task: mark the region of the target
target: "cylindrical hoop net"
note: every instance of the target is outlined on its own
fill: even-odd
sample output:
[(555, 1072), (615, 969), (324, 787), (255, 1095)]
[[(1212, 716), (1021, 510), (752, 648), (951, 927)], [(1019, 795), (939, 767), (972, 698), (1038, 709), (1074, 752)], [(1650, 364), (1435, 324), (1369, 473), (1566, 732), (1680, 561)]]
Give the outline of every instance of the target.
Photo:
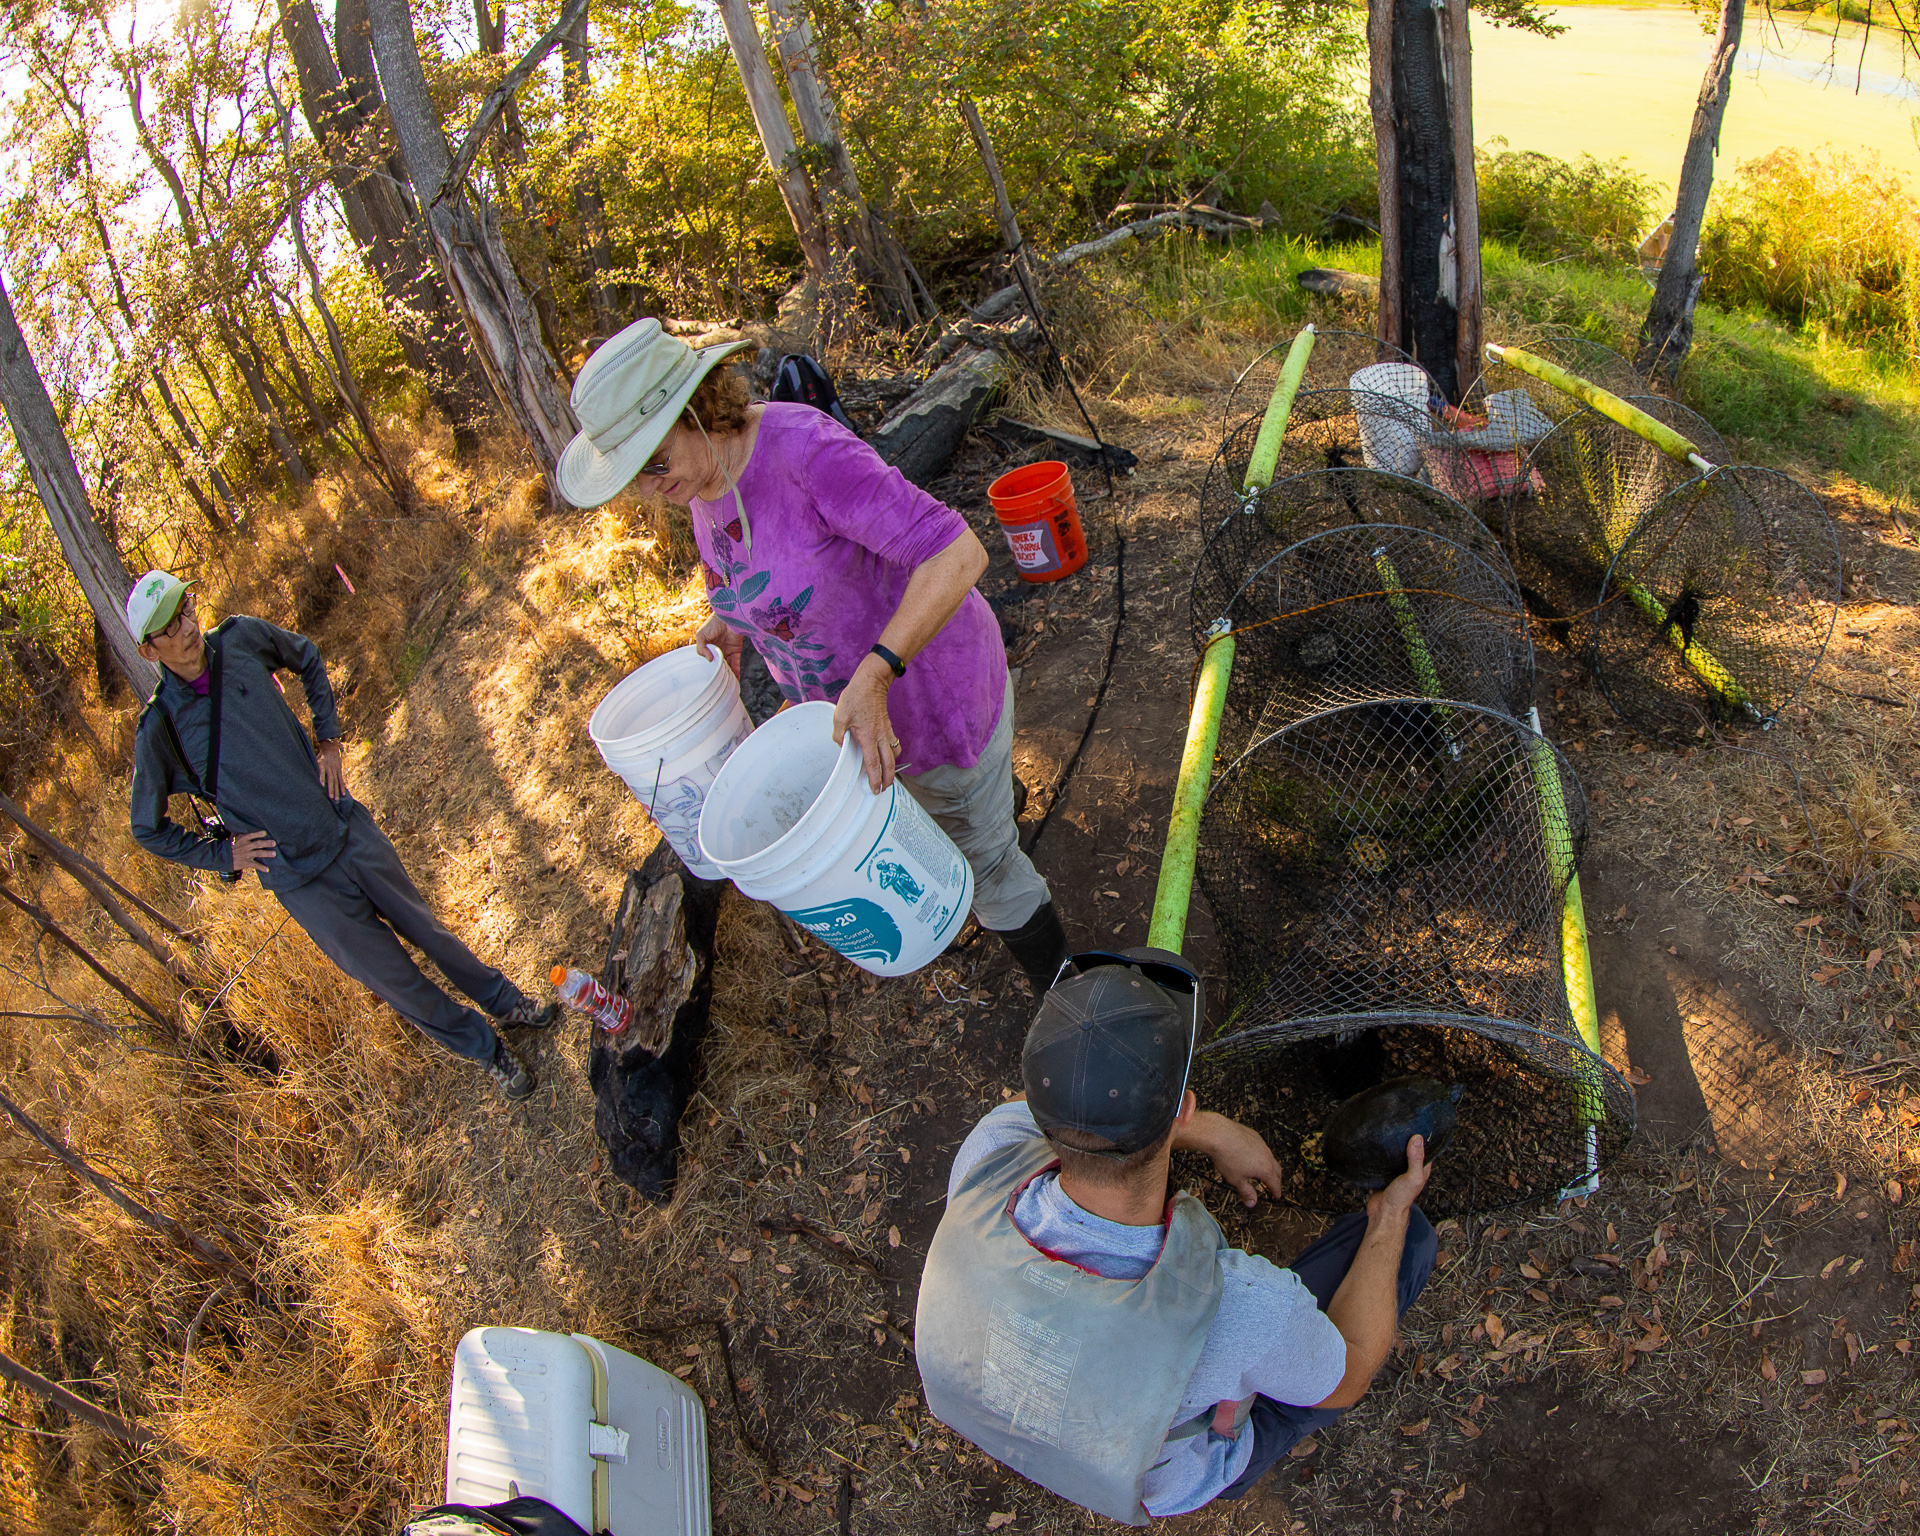
[[(1197, 876), (1217, 928), (1224, 1024), (1194, 1067), (1205, 1102), (1266, 1134), (1284, 1160), (1339, 1101), (1384, 1079), (1416, 1071), (1467, 1085), (1461, 1111), (1463, 1145), (1500, 1151), (1498, 1186), (1478, 1194), (1482, 1206), (1547, 1195), (1588, 1171), (1589, 1139), (1604, 1158), (1632, 1133), (1631, 1092), (1578, 1043), (1567, 1000), (1562, 951), (1562, 900), (1587, 836), (1585, 799), (1566, 757), (1524, 725), (1490, 708), (1413, 697), (1328, 708), (1262, 738), (1219, 775), (1203, 815)], [(1352, 1190), (1304, 1170), (1285, 1193), (1309, 1205), (1352, 1205)], [(1465, 1157), (1436, 1165), (1437, 1202), (1465, 1201), (1471, 1170)], [(1477, 1178), (1487, 1184), (1496, 1165), (1480, 1157)]]
[[(1517, 589), (1503, 569), (1442, 535), (1416, 528), (1368, 524), (1329, 529), (1288, 544), (1281, 536), (1243, 547), (1245, 578), (1219, 614), (1235, 632), (1237, 648), (1228, 689), (1223, 752), (1335, 705), (1420, 697), (1473, 703), (1518, 717), (1532, 700), (1534, 674), (1531, 638)], [(1194, 611), (1196, 641), (1203, 641), (1201, 611)]]
[(1640, 522), (1604, 575), (1595, 632), (1595, 679), (1624, 719), (1645, 731), (1692, 736), (1711, 723), (1769, 724), (1798, 697), (1826, 653), (1841, 599), (1841, 558), (1834, 524), (1817, 494), (1781, 472), (1750, 466), (1727, 466), (1673, 488)]
[(1277, 480), (1251, 498), (1236, 501), (1211, 529), (1191, 584), (1190, 615), (1196, 648), (1201, 648), (1214, 621), (1225, 616), (1254, 568), (1293, 543), (1330, 528), (1382, 524), (1435, 532), (1506, 574), (1506, 557), (1490, 530), (1467, 509), (1430, 486), (1410, 478), (1361, 468), (1320, 470)]
[[(1596, 607), (1607, 567), (1644, 518), (1671, 491), (1696, 477), (1694, 468), (1608, 418), (1584, 406), (1555, 426), (1533, 449), (1519, 487), (1487, 515), (1500, 530), (1529, 607), (1554, 641), (1591, 665)], [(1718, 434), (1697, 414), (1661, 396), (1630, 396), (1630, 402), (1692, 440), (1711, 463), (1728, 451)]]

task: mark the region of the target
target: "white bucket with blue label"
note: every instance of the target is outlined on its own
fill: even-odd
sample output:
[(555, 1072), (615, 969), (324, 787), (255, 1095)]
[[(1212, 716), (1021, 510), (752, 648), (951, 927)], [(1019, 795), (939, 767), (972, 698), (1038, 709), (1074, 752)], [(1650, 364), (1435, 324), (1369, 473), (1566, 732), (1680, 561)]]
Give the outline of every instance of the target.
[(861, 968), (885, 978), (910, 974), (937, 957), (957, 933), (971, 905), (974, 875), (955, 845), (898, 780), (876, 796), (868, 787), (860, 750), (850, 734), (839, 747), (832, 741), (833, 704), (818, 700), (789, 708), (763, 724), (731, 755), (706, 793), (698, 833), (705, 856), (746, 895), (770, 903)]
[(722, 872), (704, 858), (698, 841), (698, 823), (705, 796), (723, 764), (753, 728), (740, 696), (738, 681), (716, 647), (704, 658), (690, 645), (666, 653), (631, 673), (604, 698), (589, 721), (589, 733), (607, 765), (623, 779), (692, 874), (704, 879), (722, 879)]

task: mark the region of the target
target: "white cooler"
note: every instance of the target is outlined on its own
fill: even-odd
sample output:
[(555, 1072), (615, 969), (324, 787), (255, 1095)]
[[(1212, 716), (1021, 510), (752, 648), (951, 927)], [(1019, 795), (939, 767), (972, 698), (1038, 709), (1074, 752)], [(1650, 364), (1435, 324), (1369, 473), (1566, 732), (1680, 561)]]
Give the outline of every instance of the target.
[(456, 1348), (449, 1408), (445, 1492), (446, 1502), (488, 1506), (521, 1495), (544, 1499), (591, 1532), (625, 1536), (711, 1536), (706, 1437), (702, 1403), (687, 1385), (647, 1362), (585, 1335), (506, 1327), (480, 1327), (467, 1332)]

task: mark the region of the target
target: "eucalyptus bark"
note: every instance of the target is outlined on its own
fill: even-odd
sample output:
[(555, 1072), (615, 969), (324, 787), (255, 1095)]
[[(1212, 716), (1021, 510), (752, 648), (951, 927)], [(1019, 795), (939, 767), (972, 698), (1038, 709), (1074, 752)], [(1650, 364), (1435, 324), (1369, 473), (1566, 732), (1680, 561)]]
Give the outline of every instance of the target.
[(803, 138), (825, 158), (826, 210), (829, 225), (836, 227), (843, 245), (851, 245), (858, 255), (869, 285), (878, 289), (888, 307), (909, 323), (920, 319), (903, 253), (884, 225), (875, 218), (863, 194), (858, 173), (840, 129), (833, 103), (820, 77), (817, 54), (803, 0), (768, 0), (768, 9), (778, 50)]
[(304, 118), (323, 153), (355, 247), (391, 311), (400, 316), (397, 331), (407, 363), (424, 381), (431, 400), (470, 447), (474, 441), (470, 423), (485, 387), (463, 340), (459, 316), (421, 247), (404, 187), (404, 169), (384, 141), (378, 119), (381, 102), (368, 43), (364, 4), (343, 0), (336, 10), (335, 45), (331, 48), (310, 0), (279, 0), (280, 27), (296, 70)]
[(0, 281), (0, 399), (21, 454), (69, 566), (107, 638), (115, 662), (135, 694), (144, 697), (158, 684), (153, 665), (141, 657), (124, 620), (124, 604), (133, 584), (112, 541), (96, 519), (59, 418), (19, 326), (4, 283)]
[(559, 456), (578, 427), (557, 368), (542, 337), (537, 316), (509, 258), (496, 220), (484, 200), (448, 183), (452, 155), (429, 93), (407, 0), (369, 0), (370, 40), (392, 122), (443, 280), (461, 310), (473, 349), (506, 416), (524, 436), (551, 486)]
[(613, 335), (625, 324), (624, 314), (635, 304), (630, 285), (607, 281), (614, 264), (611, 239), (598, 170), (588, 159), (589, 135), (587, 128), (591, 86), (587, 15), (583, 14), (576, 28), (561, 40), (563, 105), (569, 129), (568, 149), (573, 200), (581, 227), (586, 269), (582, 275), (596, 332), (603, 338)]
[(748, 0), (717, 0), (759, 135), (806, 261), (824, 288), (831, 276), (831, 257), (816, 196), (800, 162), (798, 149)]
[(1742, 33), (1745, 0), (1722, 0), (1718, 32), (1698, 97), (1680, 175), (1671, 235), (1647, 316), (1640, 332), (1635, 367), (1645, 377), (1673, 385), (1692, 344), (1694, 310), (1703, 279), (1697, 268), (1697, 246), (1713, 179), (1713, 163)]

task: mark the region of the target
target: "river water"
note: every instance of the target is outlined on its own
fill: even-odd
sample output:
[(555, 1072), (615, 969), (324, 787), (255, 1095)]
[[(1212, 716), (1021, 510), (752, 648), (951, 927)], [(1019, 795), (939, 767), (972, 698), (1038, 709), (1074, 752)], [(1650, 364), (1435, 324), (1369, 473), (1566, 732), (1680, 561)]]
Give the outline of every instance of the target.
[[(1553, 13), (1569, 30), (1553, 40), (1493, 26), (1473, 16), (1474, 140), (1483, 147), (1498, 135), (1514, 146), (1572, 160), (1584, 152), (1606, 159), (1622, 157), (1670, 189), (1676, 180), (1712, 39), (1691, 10), (1674, 7), (1573, 6)], [(1889, 167), (1907, 173), (1910, 188), (1920, 187), (1920, 152), (1914, 126), (1920, 103), (1920, 62), (1902, 54), (1898, 34), (1881, 25), (1871, 29), (1780, 11), (1770, 23), (1759, 5), (1750, 5), (1723, 129), (1716, 178), (1725, 178), (1742, 163), (1785, 145), (1806, 149), (1876, 150)]]

